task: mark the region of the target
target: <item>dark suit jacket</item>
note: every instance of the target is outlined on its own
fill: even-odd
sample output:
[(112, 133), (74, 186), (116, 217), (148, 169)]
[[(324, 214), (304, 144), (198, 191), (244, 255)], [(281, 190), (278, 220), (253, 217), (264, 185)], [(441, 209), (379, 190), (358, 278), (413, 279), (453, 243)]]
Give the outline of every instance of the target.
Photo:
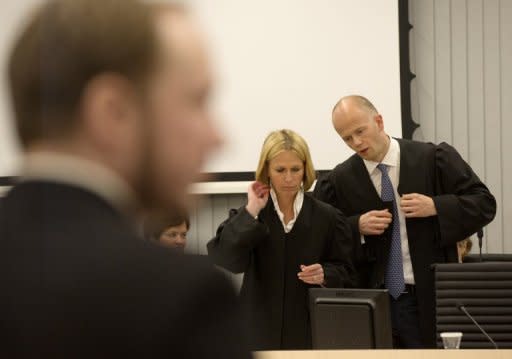
[(208, 251), (216, 263), (235, 273), (245, 272), (241, 293), (242, 302), (246, 305), (250, 328), (254, 328), (253, 347), (258, 350), (297, 349), (311, 348), (311, 335), (308, 306), (308, 290), (311, 286), (299, 280), (297, 276), (301, 264), (308, 265), (320, 263), (323, 267), (327, 287), (343, 287), (352, 285), (353, 268), (350, 256), (352, 245), (349, 226), (344, 216), (334, 208), (305, 194), (303, 206), (291, 231), (286, 234), (270, 199), (256, 220), (243, 208), (233, 212), (231, 217), (220, 226), (216, 237), (208, 243)]
[(173, 254), (138, 238), (127, 219), (101, 198), (81, 188), (47, 182), (25, 182), (13, 188), (3, 200), (0, 215), (0, 356), (6, 358), (73, 357), (205, 358), (249, 358), (237, 310), (237, 303), (231, 286), (224, 277), (203, 260)]
[[(400, 151), (400, 175), (398, 189), (400, 195), (414, 192), (433, 197), (438, 216), (427, 218), (406, 219), (409, 247), (416, 285), (421, 329), (425, 346), (435, 347), (435, 317), (433, 273), (431, 269), (431, 263), (457, 262), (456, 242), (469, 236), (490, 222), (494, 217), (496, 210), (495, 199), (469, 166), (452, 147), (444, 143), (437, 146), (432, 144), (399, 139)], [(365, 244), (361, 245), (358, 223), (360, 215), (372, 210), (386, 208), (372, 182), (362, 159), (355, 154), (319, 180), (315, 190), (316, 197), (339, 208), (349, 218), (356, 243), (360, 243), (355, 254), (360, 287), (379, 288), (384, 285), (384, 277), (390, 246), (390, 230), (386, 231), (383, 236), (365, 236)]]

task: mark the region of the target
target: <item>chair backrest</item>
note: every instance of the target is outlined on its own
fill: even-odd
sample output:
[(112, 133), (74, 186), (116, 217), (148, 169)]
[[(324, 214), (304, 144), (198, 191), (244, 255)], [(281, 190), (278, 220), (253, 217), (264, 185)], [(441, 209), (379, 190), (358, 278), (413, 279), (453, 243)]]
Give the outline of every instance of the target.
[(497, 254), (490, 253), (486, 254), (482, 254), (482, 258), (480, 261), (480, 256), (477, 254), (472, 254), (465, 257), (464, 258), (464, 263), (474, 263), (482, 261), (483, 262), (512, 262), (512, 254)]
[(463, 304), (467, 310), (488, 333), (497, 344), (499, 348), (512, 348), (512, 262), (480, 262), (482, 263), (444, 264), (435, 264), (436, 316), (437, 343), (438, 347), (442, 347), (440, 332), (463, 332), (461, 348), (492, 348), (492, 345), (468, 317), (457, 308), (457, 304)]

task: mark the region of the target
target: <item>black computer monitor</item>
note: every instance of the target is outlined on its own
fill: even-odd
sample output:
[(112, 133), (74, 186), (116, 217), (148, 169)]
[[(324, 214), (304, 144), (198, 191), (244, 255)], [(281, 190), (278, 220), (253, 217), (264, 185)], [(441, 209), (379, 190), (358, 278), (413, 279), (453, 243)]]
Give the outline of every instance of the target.
[(383, 349), (392, 348), (392, 339), (389, 296), (387, 290), (318, 288), (311, 288), (309, 292), (309, 299), (313, 349)]

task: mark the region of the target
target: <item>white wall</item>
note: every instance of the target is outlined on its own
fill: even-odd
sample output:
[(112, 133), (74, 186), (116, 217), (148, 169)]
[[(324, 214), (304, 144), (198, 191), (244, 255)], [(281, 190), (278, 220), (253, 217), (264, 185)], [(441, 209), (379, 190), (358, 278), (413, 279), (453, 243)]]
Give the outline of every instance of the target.
[[(512, 253), (512, 154), (512, 143), (508, 140), (512, 133), (512, 58), (512, 0), (410, 0), (410, 21), (414, 27), (411, 33), (411, 68), (417, 77), (412, 83), (412, 99), (413, 119), (422, 126), (413, 134), (416, 139), (435, 142), (445, 141), (455, 146), (496, 196), (498, 207), (497, 218), (487, 227), (483, 253)], [(203, 206), (194, 216), (190, 241), (194, 250), (204, 251), (204, 243), (214, 235), (216, 227), (227, 215), (228, 208), (237, 207), (245, 201), (244, 195), (214, 195), (203, 198)], [(477, 253), (476, 242), (472, 252)]]
[(398, 18), (398, 4), (397, 0), (216, 0), (190, 0), (186, 2), (196, 12), (208, 36), (218, 82), (215, 92), (216, 96), (214, 103), (219, 109), (219, 120), (223, 126), (227, 141), (223, 150), (207, 168), (208, 172), (251, 172), (255, 169), (263, 140), (271, 130), (290, 128), (302, 135), (308, 142), (316, 169), (330, 169), (342, 158), (350, 157), (351, 151), (343, 145), (332, 128), (330, 117), (332, 107), (342, 94), (363, 93), (372, 98), (376, 106), (388, 115), (387, 128), (393, 136), (401, 136)]
[(33, 8), (34, 5), (40, 2), (40, 0), (19, 0), (13, 1), (9, 0), (0, 2), (0, 22), (2, 29), (0, 32), (0, 176), (7, 176), (15, 173), (19, 157), (19, 146), (17, 140), (15, 139), (13, 125), (11, 120), (12, 116), (7, 88), (7, 62), (9, 53), (14, 39), (23, 21), (29, 13), (29, 9)]
[[(340, 157), (348, 157), (350, 153), (331, 129), (330, 112), (341, 93), (367, 93), (389, 116), (388, 129), (393, 136), (401, 136), (400, 105), (398, 28), (397, 0), (325, 0), (316, 2), (308, 0), (189, 0), (185, 2), (197, 16), (209, 40), (216, 79), (214, 105), (218, 110), (218, 118), (226, 137), (226, 146), (206, 168), (206, 172), (252, 172), (256, 166), (261, 143), (270, 131), (281, 128), (291, 128), (304, 136), (309, 143), (316, 168), (329, 170)], [(12, 134), (12, 125), (4, 78), (0, 79), (0, 176), (15, 175), (14, 165), (18, 157), (17, 147)], [(0, 65), (4, 64), (21, 18), (27, 15), (27, 10), (39, 0), (1, 1)]]

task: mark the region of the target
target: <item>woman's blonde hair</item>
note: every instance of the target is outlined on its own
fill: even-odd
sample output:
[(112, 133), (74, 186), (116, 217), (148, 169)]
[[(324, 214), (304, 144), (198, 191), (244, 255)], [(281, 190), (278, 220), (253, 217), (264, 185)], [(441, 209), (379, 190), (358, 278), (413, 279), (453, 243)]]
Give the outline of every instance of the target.
[(304, 171), (303, 186), (305, 191), (309, 190), (313, 184), (316, 178), (316, 175), (312, 161), (308, 145), (304, 139), (294, 131), (287, 129), (281, 129), (270, 133), (264, 141), (261, 152), (258, 166), (256, 172), (256, 180), (265, 184), (269, 185), (269, 173), (268, 169), (270, 160), (271, 160), (283, 151), (293, 151), (304, 164)]

